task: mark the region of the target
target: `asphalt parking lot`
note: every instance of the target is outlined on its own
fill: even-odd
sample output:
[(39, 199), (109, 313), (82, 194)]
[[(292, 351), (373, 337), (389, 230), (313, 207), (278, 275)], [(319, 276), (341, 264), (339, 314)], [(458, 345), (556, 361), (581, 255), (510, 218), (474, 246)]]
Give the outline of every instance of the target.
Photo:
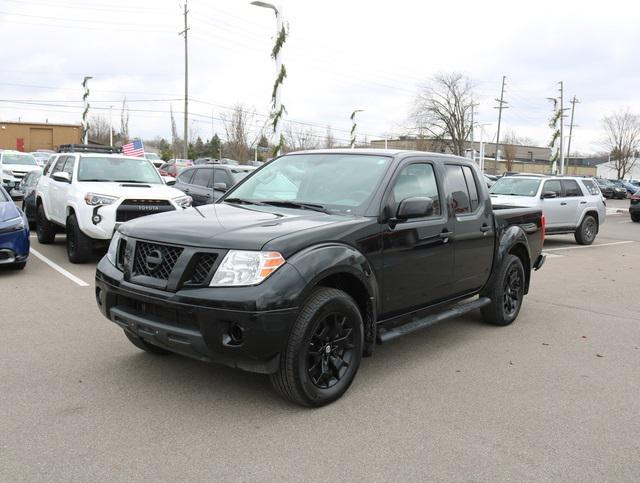
[[(155, 357), (137, 350), (96, 308), (93, 289), (94, 263), (75, 265), (67, 263), (62, 236), (54, 246), (42, 246), (32, 237), (34, 252), (24, 272), (0, 271), (2, 346), (0, 354), (0, 480), (282, 480), (486, 480), (638, 481), (640, 474), (640, 298), (636, 292), (640, 254), (640, 224), (630, 222), (627, 213), (614, 214), (616, 208), (625, 209), (629, 201), (609, 202), (610, 214), (593, 247), (578, 247), (571, 236), (549, 237), (545, 244), (548, 261), (533, 277), (531, 289), (517, 323), (505, 328), (485, 326), (478, 313), (438, 325), (378, 347), (373, 358), (365, 359), (351, 389), (337, 403), (315, 410), (301, 409), (278, 398), (265, 377), (175, 356)], [(54, 268), (66, 269), (71, 278)]]

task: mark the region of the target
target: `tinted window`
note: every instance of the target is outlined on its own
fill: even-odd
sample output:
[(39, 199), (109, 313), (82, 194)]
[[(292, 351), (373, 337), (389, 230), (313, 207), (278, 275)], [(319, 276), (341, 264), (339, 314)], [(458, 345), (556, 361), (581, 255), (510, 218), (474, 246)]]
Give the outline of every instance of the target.
[(229, 189), (234, 184), (230, 179), (228, 174), (226, 170), (219, 168), (214, 168), (215, 170), (215, 183), (220, 183), (224, 182)]
[(565, 192), (565, 196), (570, 197), (583, 196), (582, 190), (580, 188), (578, 184), (575, 180), (562, 180), (562, 184), (564, 188)]
[(550, 181), (546, 181), (544, 185), (543, 192), (555, 192), (557, 197), (563, 196), (562, 195), (562, 190), (560, 180), (548, 180)]
[(188, 184), (190, 183), (195, 170), (186, 170), (178, 176), (178, 180), (183, 183)]
[(446, 165), (447, 177), (447, 183), (448, 191), (451, 195), (452, 211), (456, 214), (462, 214), (471, 212), (470, 203), (470, 199), (464, 175), (462, 170), (462, 166), (456, 165)]
[(203, 187), (211, 187), (211, 181), (212, 173), (210, 169), (196, 169), (190, 184), (197, 185)]
[(400, 172), (396, 180), (392, 193), (395, 213), (400, 202), (406, 198), (415, 197), (429, 197), (433, 199), (433, 203), (434, 215), (440, 215), (441, 211), (439, 197), (435, 175), (431, 164), (423, 163), (406, 165)]
[(587, 190), (591, 195), (599, 195), (600, 191), (598, 187), (594, 181), (590, 180), (582, 180), (582, 182)]
[(469, 194), (471, 206), (471, 210), (475, 211), (479, 204), (479, 200), (477, 186), (474, 176), (470, 167), (464, 166), (463, 171)]

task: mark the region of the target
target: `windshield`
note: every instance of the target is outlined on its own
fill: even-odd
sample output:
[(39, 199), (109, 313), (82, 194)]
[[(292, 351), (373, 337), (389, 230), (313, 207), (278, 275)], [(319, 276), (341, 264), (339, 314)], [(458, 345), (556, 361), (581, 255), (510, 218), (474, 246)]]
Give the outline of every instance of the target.
[(150, 161), (143, 158), (107, 157), (82, 157), (78, 169), (78, 181), (112, 182), (147, 183), (157, 183), (161, 185), (162, 181), (157, 171)]
[(319, 205), (326, 209), (351, 213), (363, 207), (373, 194), (390, 162), (390, 158), (381, 156), (353, 154), (335, 154), (306, 154), (285, 156), (273, 161), (254, 173), (225, 198), (230, 199), (238, 199), (256, 202), (281, 201)]
[(501, 195), (524, 196), (535, 196), (538, 190), (540, 183), (540, 179), (505, 177), (496, 181), (490, 189), (490, 194)]
[(2, 155), (2, 161), (4, 164), (23, 165), (37, 166), (37, 162), (33, 155), (29, 154), (18, 154), (6, 153)]

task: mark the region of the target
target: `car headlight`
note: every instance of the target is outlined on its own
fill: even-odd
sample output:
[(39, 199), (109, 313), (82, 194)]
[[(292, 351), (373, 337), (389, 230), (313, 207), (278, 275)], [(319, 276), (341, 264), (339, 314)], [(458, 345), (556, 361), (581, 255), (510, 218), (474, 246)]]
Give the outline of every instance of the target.
[(112, 196), (104, 195), (92, 193), (87, 193), (84, 198), (87, 205), (94, 206), (109, 205), (115, 202), (119, 198)]
[(191, 206), (192, 202), (192, 197), (188, 196), (181, 196), (183, 197), (174, 198), (173, 201), (180, 207), (184, 209), (185, 209)]
[(0, 228), (0, 233), (7, 233), (16, 231), (20, 231), (26, 228), (25, 222), (22, 217), (18, 217), (13, 219), (7, 220), (8, 225), (4, 228)]
[(256, 285), (262, 282), (284, 264), (285, 260), (280, 253), (276, 252), (242, 251), (244, 250), (230, 250), (226, 255), (214, 275), (210, 283), (210, 287), (237, 286), (243, 286)]
[(3, 167), (2, 172), (2, 174), (5, 176), (12, 177), (13, 175), (12, 171), (8, 169), (4, 169)]
[(115, 266), (117, 265), (117, 258), (119, 242), (122, 237), (119, 231), (116, 231), (113, 236), (111, 241), (106, 255), (108, 260)]

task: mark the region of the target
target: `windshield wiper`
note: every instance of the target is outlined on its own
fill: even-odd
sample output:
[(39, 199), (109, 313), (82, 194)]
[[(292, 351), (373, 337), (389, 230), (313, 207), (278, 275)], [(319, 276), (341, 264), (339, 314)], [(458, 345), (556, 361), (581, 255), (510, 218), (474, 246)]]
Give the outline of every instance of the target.
[(280, 200), (263, 200), (262, 203), (264, 204), (283, 207), (286, 208), (288, 207), (293, 208), (307, 209), (328, 214), (330, 213), (323, 205), (319, 204), (307, 203), (303, 202)]
[(240, 204), (262, 205), (265, 203), (253, 201), (245, 199), (237, 198), (228, 198), (222, 201), (226, 202)]

